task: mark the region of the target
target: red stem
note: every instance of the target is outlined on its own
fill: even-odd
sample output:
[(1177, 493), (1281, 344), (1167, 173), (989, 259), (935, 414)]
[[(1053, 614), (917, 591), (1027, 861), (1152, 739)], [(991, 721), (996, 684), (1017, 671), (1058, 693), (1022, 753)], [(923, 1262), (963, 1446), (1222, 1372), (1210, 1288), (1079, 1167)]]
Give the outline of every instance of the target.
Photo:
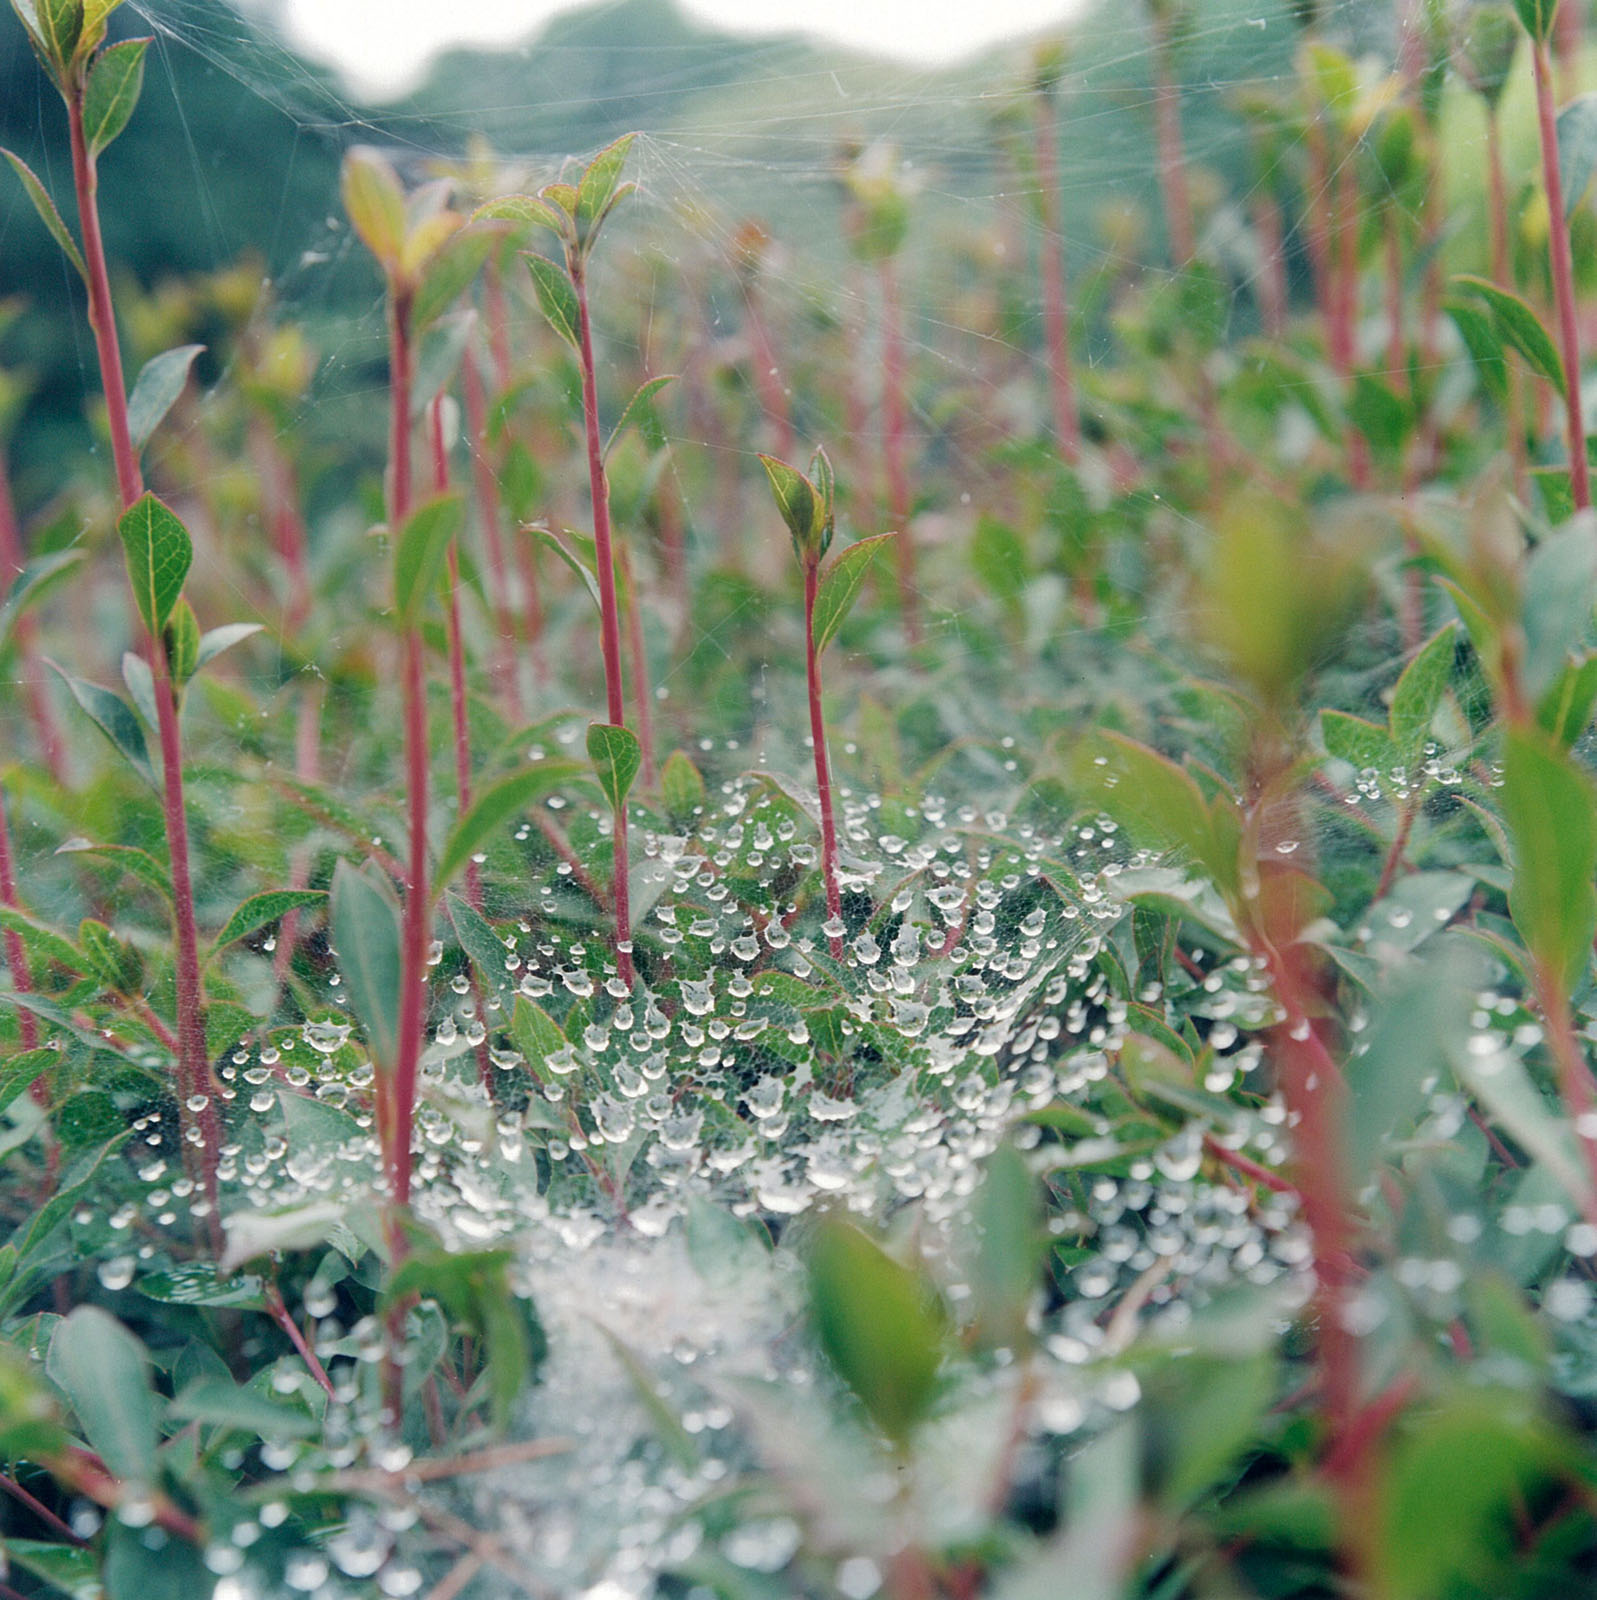
[(1576, 510), (1589, 509), (1591, 498), (1580, 390), (1581, 366), (1569, 231), (1565, 218), (1564, 192), (1559, 162), (1551, 63), (1545, 41), (1533, 42), (1533, 63), (1545, 185), (1550, 217), (1549, 251), (1565, 381), (1565, 421), (1572, 496)]
[(80, 1536), (61, 1518), (47, 1507), (18, 1482), (4, 1474), (0, 1474), (0, 1489), (30, 1511), (54, 1531), (58, 1538), (77, 1548), (85, 1548), (88, 1542)]
[(585, 268), (580, 255), (572, 251), (568, 263), (578, 303), (582, 401), (601, 605), (601, 640), (606, 686), (607, 721), (619, 727), (625, 723), (619, 620), (608, 490), (603, 460), (595, 368)]
[(419, 629), (406, 628), (402, 641), (406, 771), (410, 840), (402, 934), (402, 985), (398, 1039), (388, 1120), (390, 1185), (394, 1203), (401, 1208), (409, 1206), (411, 1177), (411, 1135), (418, 1067), (425, 1021), (427, 934), (427, 896), (426, 822), (428, 799), (428, 749), (424, 650)]
[[(821, 818), (823, 875), (829, 921), (841, 920), (841, 906), (837, 875), (837, 850), (830, 769), (826, 742), (822, 703), (820, 657), (815, 645), (814, 614), (818, 590), (819, 564), (817, 560), (805, 560), (805, 627), (807, 683), (812, 741)], [(829, 949), (834, 960), (843, 960), (843, 942), (840, 934), (828, 934)]]
[(509, 330), (508, 308), (502, 276), (497, 260), (490, 260), (484, 273), (484, 303), (496, 386), (502, 394), (510, 388), (513, 369)]
[[(1340, 377), (1350, 382), (1357, 359), (1356, 325), (1358, 306), (1358, 231), (1360, 215), (1356, 164), (1350, 155), (1343, 160), (1336, 177), (1335, 225), (1333, 239), (1336, 262), (1335, 290), (1336, 362)], [(1362, 433), (1350, 424), (1346, 433), (1349, 476), (1354, 488), (1363, 491), (1371, 486), (1369, 446)]]
[(1062, 233), (1058, 162), (1058, 129), (1053, 92), (1044, 90), (1036, 95), (1036, 155), (1042, 214), (1041, 242), (1045, 332), (1056, 437), (1064, 461), (1075, 466), (1080, 454), (1080, 431), (1069, 342), (1068, 291)]
[[(409, 1207), (411, 1176), (411, 1133), (418, 1066), (425, 1020), (427, 933), (427, 839), (429, 761), (424, 650), (419, 628), (407, 624), (400, 639), (409, 841), (401, 947), (402, 977), (397, 1051), (386, 1109), (380, 1106), (391, 1195), (396, 1208)], [(409, 295), (395, 292), (390, 305), (390, 523), (396, 537), (410, 514), (412, 490), (410, 444), (412, 365)], [(402, 1234), (396, 1225), (390, 1228), (396, 1261), (403, 1253)]]
[[(625, 724), (620, 653), (621, 646), (607, 480), (604, 469), (590, 313), (584, 260), (576, 249), (568, 253), (568, 264), (578, 304), (582, 398), (601, 605), (601, 640), (605, 672), (608, 722), (617, 727)], [(626, 806), (624, 802), (615, 809), (613, 834), (615, 934), (618, 974), (629, 987), (636, 981), (630, 952), (629, 865)]]
[(1192, 215), (1189, 178), (1180, 118), (1180, 91), (1175, 80), (1172, 48), (1167, 22), (1157, 15), (1153, 24), (1153, 52), (1156, 125), (1160, 183), (1173, 266), (1180, 270), (1196, 256), (1195, 232)]
[[(30, 714), (41, 753), (53, 781), (58, 785), (66, 784), (64, 746), (49, 699), (38, 656), (36, 616), (26, 611), (15, 623), (14, 635), (23, 668)], [(26, 564), (19, 523), (11, 492), (8, 462), (0, 449), (0, 593), (9, 588)]]
[(272, 1284), (268, 1288), (265, 1296), (269, 1315), (285, 1334), (317, 1382), (331, 1399), (337, 1400), (336, 1391), (323, 1365), (290, 1314), (276, 1285)]
[[(447, 628), (457, 792), (457, 815), (464, 816), (471, 805), (471, 763), (464, 649), (459, 603), (460, 581), (457, 541), (451, 540), (447, 553), (449, 592)], [(429, 406), (429, 430), (433, 461), (433, 481), (436, 492), (445, 493), (451, 484), (447, 442), (444, 434), (442, 394)], [(481, 872), (475, 860), (468, 861), (465, 871), (466, 897), (471, 908), (482, 914), (484, 907)], [(480, 1078), (491, 1097), (494, 1080), (487, 1042), (484, 1038), (475, 1048)], [(484, 1008), (481, 987), (473, 973), (472, 990), (479, 1012)]]
[(312, 604), (307, 551), (307, 540), (293, 469), (278, 445), (266, 417), (258, 413), (250, 419), (250, 433), (262, 488), (262, 509), (288, 581), (287, 621), (290, 632), (298, 632), (308, 619)]
[(144, 492), (138, 457), (132, 446), (126, 406), (126, 390), (97, 205), (97, 169), (84, 135), (82, 85), (75, 85), (66, 97), (74, 176), (89, 300), (89, 313), (105, 394), (117, 485), (122, 509), (130, 507)]
[(1299, 1190), (1283, 1176), (1226, 1145), (1213, 1134), (1203, 1136), (1205, 1148), (1225, 1165), (1276, 1193), (1298, 1196)]
[[(295, 748), (297, 777), (305, 783), (317, 783), (320, 775), (320, 755), (319, 744), (322, 692), (319, 685), (313, 684), (300, 698), (297, 714)], [(284, 915), (279, 926), (278, 945), (274, 961), (274, 980), (280, 987), (287, 977), (296, 943), (300, 918), (299, 911), (295, 908)], [(303, 889), (309, 882), (310, 857), (307, 849), (302, 846), (293, 857), (290, 881), (290, 888)]]
[[(0, 904), (13, 911), (20, 911), (10, 836), (3, 795), (0, 795)], [(33, 992), (31, 968), (24, 941), (17, 931), (7, 928), (4, 937), (7, 964), (10, 970), (12, 987), (21, 995)], [(20, 1037), (25, 1050), (36, 1049), (39, 1043), (36, 1019), (31, 1011), (18, 1007)]]
[[(447, 554), (449, 599), (446, 619), (458, 812), (463, 817), (471, 805), (471, 765), (465, 661), (459, 600), (460, 580), (457, 542), (452, 539)], [(442, 394), (429, 405), (428, 421), (433, 463), (433, 487), (438, 494), (446, 493), (450, 485), (448, 449), (444, 431)], [(475, 862), (468, 862), (466, 873), (467, 897), (474, 910), (482, 910), (481, 874)]]
[[(1488, 107), (1486, 132), (1491, 264), (1492, 277), (1500, 287), (1510, 291), (1514, 290), (1514, 278), (1509, 245), (1509, 223), (1499, 124), (1496, 109)], [(1523, 418), (1520, 370), (1514, 362), (1505, 363), (1507, 385), (1505, 423), (1517, 494), (1524, 499), (1527, 487), (1527, 450)]]
[(1408, 366), (1404, 333), (1404, 265), (1398, 212), (1394, 204), (1384, 209), (1383, 224), (1386, 275), (1387, 351), (1388, 377), (1394, 388), (1405, 383)]
[[(219, 1227), (216, 1209), (220, 1125), (209, 1068), (189, 854), (178, 710), (163, 642), (146, 630), (146, 652), (153, 680), (163, 775), (162, 797), (173, 887), (176, 946), (176, 994), (180, 1050), (178, 1064), (180, 1110), (186, 1152), (196, 1131), (213, 1232)], [(126, 511), (142, 496), (143, 484), (138, 459), (131, 442), (125, 386), (97, 205), (97, 171), (84, 134), (82, 85), (74, 84), (66, 97), (84, 262), (87, 270), (90, 316), (105, 397), (121, 509)], [(191, 1098), (203, 1100), (196, 1125)]]
[(1280, 337), (1286, 328), (1287, 296), (1280, 208), (1274, 197), (1265, 187), (1261, 178), (1254, 197), (1253, 214), (1260, 255), (1259, 275), (1255, 287), (1263, 329), (1271, 337)]
[[(521, 722), (523, 713), (514, 650), (516, 630), (501, 523), (502, 511), (489, 452), (486, 416), (486, 400), (481, 375), (474, 354), (468, 349), (462, 364), (462, 389), (473, 472), (474, 489), (488, 557), (497, 634), (494, 657), (494, 674), (514, 721)], [(542, 624), (540, 598), (535, 585), (528, 593), (527, 616), (535, 668), (540, 681), (547, 675), (542, 658)]]
[(898, 584), (906, 634), (911, 647), (920, 644), (921, 632), (915, 577), (915, 556), (910, 526), (911, 498), (906, 459), (904, 373), (904, 356), (901, 303), (895, 266), (892, 258), (883, 258), (878, 267), (882, 306), (882, 359), (883, 463), (887, 486), (889, 518), (897, 532), (896, 547)]
[(1390, 890), (1400, 868), (1418, 808), (1411, 802), (1405, 804), (1400, 815), (1399, 824), (1384, 862), (1372, 903), (1381, 901)]
[(1338, 361), (1335, 273), (1330, 244), (1334, 223), (1335, 200), (1329, 170), (1329, 159), (1324, 126), (1316, 116), (1309, 121), (1306, 138), (1309, 168), (1308, 192), (1305, 198), (1305, 231), (1316, 294), (1322, 321), (1326, 348), (1334, 363)]
[(624, 547), (619, 553), (624, 580), (626, 584), (628, 647), (635, 690), (638, 731), (642, 760), (641, 772), (645, 785), (652, 788), (655, 778), (654, 745), (650, 679), (639, 595), (629, 555)]
[(1547, 1025), (1548, 1044), (1557, 1069), (1560, 1093), (1570, 1120), (1576, 1126), (1578, 1143), (1587, 1168), (1590, 1190), (1584, 1210), (1587, 1222), (1597, 1222), (1597, 1139), (1579, 1131), (1580, 1124), (1597, 1112), (1597, 1091), (1571, 1018), (1569, 1002), (1563, 986), (1553, 975), (1538, 969), (1534, 977), (1538, 1002)]

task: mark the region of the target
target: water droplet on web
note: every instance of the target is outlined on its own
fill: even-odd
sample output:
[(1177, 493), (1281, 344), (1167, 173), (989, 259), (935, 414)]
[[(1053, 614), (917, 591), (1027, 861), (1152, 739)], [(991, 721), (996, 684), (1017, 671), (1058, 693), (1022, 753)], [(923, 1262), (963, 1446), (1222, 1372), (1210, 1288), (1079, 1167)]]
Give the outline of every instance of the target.
[(97, 1270), (98, 1279), (104, 1288), (113, 1292), (127, 1288), (132, 1283), (135, 1272), (135, 1260), (130, 1254), (112, 1258), (102, 1262)]

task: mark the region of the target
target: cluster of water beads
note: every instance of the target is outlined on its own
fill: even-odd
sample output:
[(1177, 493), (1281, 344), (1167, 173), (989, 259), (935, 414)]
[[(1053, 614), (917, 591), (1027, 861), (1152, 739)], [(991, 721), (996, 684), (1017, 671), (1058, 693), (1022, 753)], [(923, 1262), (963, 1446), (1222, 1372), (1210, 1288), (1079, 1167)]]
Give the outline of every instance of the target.
[[(1012, 1136), (1061, 1193), (1078, 1193), (1051, 1224), (1079, 1253), (1064, 1305), (1038, 1326), (1049, 1359), (1036, 1412), (1041, 1429), (1068, 1433), (1136, 1401), (1121, 1372), (1095, 1373), (1115, 1303), (1154, 1272), (1147, 1313), (1173, 1321), (1227, 1283), (1304, 1285), (1307, 1248), (1292, 1203), (1203, 1178), (1205, 1131), (1270, 1163), (1284, 1154), (1284, 1112), (1272, 1102), (1183, 1126), (1126, 1166), (1117, 1118), (1096, 1108), (1131, 1022), (1098, 960), (1124, 912), (1114, 881), (1128, 858), (1108, 821), (1061, 836), (996, 812), (929, 801), (914, 809), (849, 796), (843, 812), (847, 888), (844, 961), (830, 961), (826, 929), (789, 918), (793, 885), (814, 867), (813, 832), (788, 798), (750, 779), (728, 787), (690, 835), (642, 833), (651, 988), (627, 993), (600, 938), (533, 915), (503, 926), (504, 970), (441, 982), (417, 1119), (416, 1210), (454, 1246), (513, 1243), (519, 1279), (552, 1334), (550, 1365), (528, 1399), (530, 1429), (578, 1436), (575, 1455), (458, 1491), (475, 1516), (515, 1546), (535, 1545), (556, 1586), (607, 1597), (640, 1595), (705, 1532), (686, 1509), (754, 1459), (733, 1380), (810, 1385), (817, 1377), (789, 1333), (798, 1308), (797, 1257), (780, 1248), (739, 1286), (709, 1285), (684, 1256), (685, 1219), (703, 1203), (774, 1226), (828, 1204), (879, 1222), (909, 1202), (920, 1208), (933, 1254), (960, 1230), (986, 1156)], [(348, 1021), (333, 1013), (229, 1059), (222, 1073), (230, 1140), (220, 1153), (231, 1229), (290, 1208), (369, 1208), (381, 1162), (368, 1098), (373, 1074)], [(322, 1442), (272, 1448), (275, 1471), (368, 1459), (387, 1447), (364, 1380), (384, 1347), (375, 1324), (344, 1330), (314, 1284), (304, 1304), (337, 1390)], [(355, 1592), (401, 1593), (414, 1569), (403, 1534), (370, 1518), (297, 1568), (318, 1600)], [(1269, 1021), (1260, 973), (1236, 962), (1206, 975), (1196, 1005), (1218, 1054), (1205, 1089), (1220, 1094), (1258, 1062), (1237, 1029)], [(597, 1307), (608, 1330), (630, 1343), (702, 1454), (692, 1471), (657, 1449), (631, 1383), (592, 1320)], [(566, 1038), (529, 1072), (506, 1027), (518, 998), (563, 1020)], [(734, 1536), (726, 1559), (781, 1566), (789, 1532), (776, 1520)], [(1090, 1126), (1066, 1137), (1047, 1134), (1024, 1119), (1059, 1102), (1083, 1109)], [(152, 1169), (146, 1204), (171, 1219), (173, 1183)], [(516, 1086), (490, 1100), (475, 1076), (478, 1046), (488, 1053), (495, 1085)], [(866, 1594), (872, 1561), (859, 1556), (848, 1581)]]
[[(1072, 1432), (1137, 1401), (1134, 1379), (1101, 1361), (1124, 1335), (1113, 1312), (1141, 1286), (1146, 1321), (1177, 1331), (1213, 1293), (1239, 1283), (1270, 1291), (1285, 1317), (1307, 1293), (1309, 1246), (1292, 1198), (1204, 1179), (1205, 1135), (1270, 1166), (1286, 1156), (1285, 1109), (1249, 1082), (1261, 1050), (1244, 1036), (1279, 1021), (1262, 968), (1241, 956), (1198, 974), (1179, 1008), (1206, 1024), (1207, 1094), (1251, 1093), (1193, 1118), (1127, 1162), (1125, 1132), (1101, 1099), (1133, 1018), (1111, 991), (1098, 960), (1125, 910), (1114, 879), (1148, 865), (1122, 851), (1111, 823), (1060, 836), (975, 807), (886, 808), (874, 797), (849, 798), (842, 815), (849, 916), (840, 930), (790, 919), (792, 885), (814, 869), (813, 831), (793, 804), (757, 781), (728, 785), (691, 833), (641, 832), (650, 988), (628, 994), (601, 939), (536, 914), (504, 926), (504, 977), (484, 972), (481, 1002), (464, 971), (441, 985), (418, 1120), (417, 1210), (456, 1246), (513, 1241), (520, 1278), (554, 1337), (551, 1364), (528, 1400), (530, 1429), (579, 1437), (574, 1457), (500, 1474), (458, 1494), (479, 1522), (540, 1557), (555, 1584), (608, 1600), (649, 1593), (654, 1573), (685, 1560), (708, 1535), (690, 1508), (758, 1456), (738, 1379), (806, 1388), (818, 1378), (788, 1330), (799, 1303), (796, 1256), (779, 1248), (730, 1298), (684, 1258), (684, 1219), (703, 1202), (776, 1225), (828, 1203), (879, 1221), (908, 1202), (920, 1208), (931, 1253), (957, 1234), (986, 1155), (1011, 1136), (1064, 1197), (1050, 1224), (1074, 1253), (1062, 1303), (1038, 1325), (1048, 1362), (1035, 1415), (1043, 1431)], [(226, 1063), (228, 1209), (371, 1202), (378, 1149), (368, 1105), (372, 1074), (347, 1021), (332, 1014)], [(375, 1324), (344, 1330), (316, 1286), (304, 1303), (339, 1391), (323, 1442), (268, 1447), (277, 1471), (371, 1459), (390, 1447), (355, 1374), (379, 1360), (384, 1343)], [(307, 1594), (405, 1593), (416, 1572), (403, 1529), (375, 1511), (294, 1568)], [(658, 1450), (627, 1375), (591, 1319), (595, 1310), (635, 1351), (701, 1455), (691, 1469)], [(1455, 1308), (1461, 1269), (1446, 1252), (1400, 1260), (1393, 1280), (1438, 1318)], [(1504, 1237), (1543, 1236), (1582, 1256), (1595, 1253), (1565, 1205), (1509, 1205), (1495, 1224)], [(719, 1553), (754, 1570), (778, 1570), (792, 1552), (793, 1525), (773, 1516), (726, 1534)], [(565, 1020), (566, 1038), (531, 1077), (505, 1026), (519, 997)], [(193, 1190), (155, 1158), (140, 1171), (150, 1188), (112, 1219), (125, 1230), (137, 1214), (170, 1225)], [(1533, 1049), (1533, 1023), (1497, 1028), (1508, 1001), (1486, 994), (1472, 1019), (1474, 1048)], [(1575, 1324), (1590, 1311), (1590, 1286), (1571, 1275), (1546, 1287), (1547, 1314)], [(1424, 1135), (1445, 1139), (1462, 1116), (1462, 1098), (1438, 1084)], [(1062, 1102), (1086, 1117), (1067, 1137), (1044, 1134), (1026, 1115)], [(487, 1050), (495, 1078), (524, 1092), (489, 1099), (474, 1080), (476, 1049)], [(223, 1546), (212, 1567), (247, 1600), (249, 1574)], [(848, 1592), (871, 1593), (880, 1563), (848, 1557)], [(625, 1166), (624, 1218), (593, 1172)], [(284, 1112), (311, 1103), (329, 1113), (312, 1138)], [(104, 1263), (108, 1288), (136, 1278), (134, 1254)], [(1390, 1309), (1355, 1299), (1349, 1318), (1374, 1327)], [(832, 963), (824, 943), (834, 931), (846, 938), (844, 961)], [(1165, 996), (1149, 985), (1135, 1002), (1161, 1013)], [(981, 1380), (1002, 1398), (1003, 1365)], [(309, 1382), (285, 1360), (283, 1384)]]

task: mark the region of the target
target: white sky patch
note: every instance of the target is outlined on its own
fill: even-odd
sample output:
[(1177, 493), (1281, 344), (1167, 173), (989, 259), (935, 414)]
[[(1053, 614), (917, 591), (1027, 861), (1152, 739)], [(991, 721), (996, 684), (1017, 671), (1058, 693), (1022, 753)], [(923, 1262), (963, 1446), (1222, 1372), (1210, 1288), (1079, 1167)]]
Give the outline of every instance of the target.
[[(295, 46), (340, 68), (357, 89), (384, 96), (414, 86), (434, 52), (452, 45), (490, 46), (523, 41), (555, 15), (581, 8), (570, 0), (452, 0), (441, 6), (433, 0), (287, 0), (281, 9)], [(1008, 39), (1058, 26), (1081, 9), (1069, 0), (838, 0), (683, 0), (683, 9), (696, 19), (739, 34), (810, 33), (858, 49), (924, 63), (948, 61)]]

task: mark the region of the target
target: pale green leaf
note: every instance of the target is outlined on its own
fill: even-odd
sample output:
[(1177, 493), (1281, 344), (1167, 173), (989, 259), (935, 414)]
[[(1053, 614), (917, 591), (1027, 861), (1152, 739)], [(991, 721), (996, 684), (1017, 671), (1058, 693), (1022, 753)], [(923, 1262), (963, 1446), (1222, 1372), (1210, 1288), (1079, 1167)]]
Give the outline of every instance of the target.
[(814, 610), (814, 643), (817, 654), (822, 653), (836, 634), (857, 600), (874, 561), (896, 534), (886, 533), (861, 540), (840, 552), (832, 561), (821, 577)]
[(194, 361), (205, 347), (197, 343), (174, 348), (152, 358), (141, 371), (128, 402), (128, 426), (134, 449), (141, 452), (184, 390)]

